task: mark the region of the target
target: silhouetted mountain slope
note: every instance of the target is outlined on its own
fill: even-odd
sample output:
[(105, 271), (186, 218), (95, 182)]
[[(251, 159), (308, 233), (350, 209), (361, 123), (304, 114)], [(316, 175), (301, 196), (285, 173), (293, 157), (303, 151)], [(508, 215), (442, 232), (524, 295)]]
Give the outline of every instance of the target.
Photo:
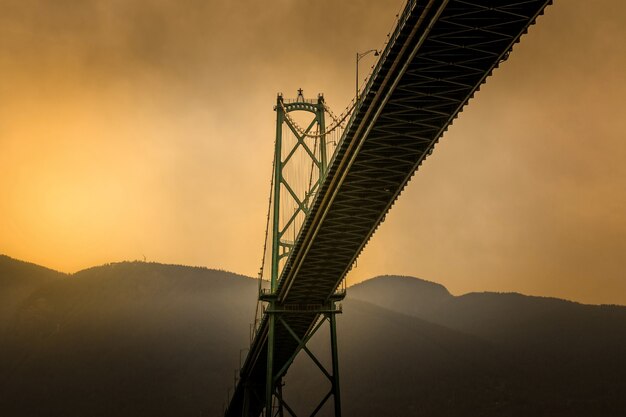
[(585, 305), (553, 298), (527, 296), (514, 293), (473, 293), (455, 297), (442, 290), (429, 301), (423, 301), (423, 294), (433, 294), (433, 283), (410, 277), (385, 276), (374, 278), (349, 288), (350, 297), (367, 301), (387, 309), (416, 317), (474, 336), (498, 346), (505, 357), (504, 368), (511, 367), (502, 381), (508, 381), (507, 395), (527, 394), (514, 400), (506, 415), (516, 415), (524, 407), (534, 415), (595, 415), (601, 409), (601, 415), (626, 415), (626, 307)]
[[(338, 317), (341, 385), (344, 416), (443, 416), (455, 411), (488, 410), (498, 395), (502, 378), (502, 364), (505, 359), (499, 349), (480, 339), (413, 317), (399, 314), (359, 300), (347, 299), (343, 304), (343, 313)], [(306, 355), (302, 355), (287, 375), (285, 395), (294, 397), (295, 411), (303, 410), (297, 415), (308, 415), (330, 387)], [(328, 331), (325, 327), (323, 333), (312, 341), (312, 350), (318, 353), (326, 365), (330, 363), (328, 348)], [(328, 409), (324, 416), (332, 415)]]
[(253, 316), (257, 285), (254, 280), (226, 272), (197, 268), (134, 262), (114, 264), (82, 271), (65, 280), (53, 283), (33, 293), (21, 306), (7, 350), (0, 361), (4, 361), (5, 377), (0, 379), (0, 410), (11, 410), (11, 416), (137, 416), (147, 415), (196, 416), (202, 410), (217, 414), (238, 360), (240, 348), (248, 344), (249, 324)]
[(62, 279), (67, 277), (67, 275), (56, 271), (33, 264), (17, 260), (4, 255), (0, 255), (0, 337), (3, 336), (7, 323), (13, 318), (16, 308), (25, 298), (42, 285), (52, 281)]
[(524, 349), (535, 348), (543, 351), (553, 349), (560, 354), (565, 346), (570, 351), (589, 353), (590, 350), (614, 348), (626, 353), (626, 306), (586, 305), (554, 298), (528, 296), (516, 293), (471, 293), (456, 297), (451, 295), (443, 286), (411, 277), (383, 276), (352, 286), (349, 291), (352, 298), (360, 299), (391, 310), (413, 316), (476, 336), (512, 348), (522, 344)]
[(447, 303), (455, 299), (445, 287), (436, 283), (411, 277), (401, 276), (384, 276), (373, 278), (349, 287), (350, 298), (362, 299), (376, 305), (409, 315), (418, 316), (424, 316), (432, 312), (445, 311)]
[[(379, 278), (350, 288), (338, 320), (344, 417), (392, 416), (626, 416), (626, 369), (622, 347), (624, 319), (621, 308), (587, 306), (556, 300), (505, 294), (473, 294), (454, 298), (443, 286), (411, 278)], [(241, 348), (247, 347), (258, 287), (255, 280), (230, 273), (208, 269), (128, 261), (89, 269), (40, 287), (21, 303), (8, 337), (2, 340), (0, 359), (0, 415), (15, 416), (183, 416), (220, 415), (227, 388), (232, 386)], [(303, 353), (288, 373), (285, 394), (296, 409), (311, 410), (313, 401), (324, 395), (328, 384)], [(328, 329), (323, 327), (310, 346), (328, 364)], [(524, 338), (523, 334), (542, 335), (545, 341)], [(577, 339), (578, 347), (567, 346)]]

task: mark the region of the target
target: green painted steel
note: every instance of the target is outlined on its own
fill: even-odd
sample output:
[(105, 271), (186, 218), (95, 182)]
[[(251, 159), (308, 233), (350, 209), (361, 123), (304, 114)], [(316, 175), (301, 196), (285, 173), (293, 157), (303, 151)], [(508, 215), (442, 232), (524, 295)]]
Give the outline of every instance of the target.
[[(304, 222), (293, 244), (276, 240), (278, 262), (273, 278), (275, 284), (259, 297), (270, 304), (252, 333), (250, 348), (225, 415), (229, 417), (257, 417), (273, 405), (265, 398), (268, 391), (280, 410), (291, 411), (279, 392), (283, 379), (297, 352), (304, 350), (304, 343), (322, 319), (330, 321), (333, 363), (337, 365), (336, 348), (336, 324), (328, 314), (335, 314), (335, 294), (345, 276), (412, 176), (431, 153), (443, 134), (495, 68), (508, 57), (513, 47), (552, 0), (499, 0), (486, 7), (483, 0), (408, 0), (363, 92), (326, 168), (322, 161), (316, 161), (323, 174), (308, 196), (296, 201), (297, 209), (305, 214)], [(278, 100), (277, 109), (282, 109), (284, 118), (289, 119), (289, 111), (306, 110), (315, 113), (317, 103), (303, 99), (288, 103)], [(318, 409), (334, 394), (339, 398), (339, 371), (323, 372), (334, 387), (319, 404)], [(313, 125), (301, 129), (282, 123), (303, 140)], [(283, 198), (291, 198), (293, 187), (284, 184)], [(267, 371), (269, 351), (272, 370)], [(334, 398), (338, 410), (342, 406), (338, 398)], [(285, 230), (278, 228), (275, 237)]]
[[(280, 273), (280, 265), (281, 259), (288, 257), (293, 245), (285, 239), (285, 235), (294, 225), (295, 220), (300, 213), (309, 216), (311, 201), (323, 182), (328, 166), (328, 159), (325, 133), (325, 107), (323, 95), (318, 96), (317, 102), (305, 99), (299, 89), (298, 99), (287, 104), (279, 94), (275, 108), (276, 114), (276, 131), (272, 197), (271, 272), (269, 293), (259, 293), (260, 300), (267, 303), (265, 312), (269, 315), (268, 324), (265, 385), (265, 417), (283, 416), (285, 407), (294, 417), (294, 412), (288, 405), (282, 394), (283, 376), (300, 351), (305, 351), (331, 383), (331, 390), (320, 402), (312, 415), (316, 414), (324, 405), (330, 396), (334, 397), (335, 416), (341, 416), (339, 394), (338, 361), (335, 314), (340, 312), (333, 302), (305, 312), (323, 316), (312, 331), (301, 339), (291, 328), (283, 316), (296, 313), (293, 309), (286, 309), (276, 301), (275, 294)], [(302, 195), (297, 195), (296, 188), (284, 174), (285, 167), (291, 160), (300, 146), (317, 169), (317, 179), (309, 183), (309, 189)], [(330, 325), (330, 341), (332, 356), (332, 373), (328, 372), (305, 345), (327, 319)], [(286, 364), (277, 372), (274, 359), (276, 348), (276, 328), (280, 324), (298, 343), (298, 347)], [(283, 186), (297, 207), (291, 216), (281, 222), (281, 205), (287, 202), (280, 200)], [(297, 111), (309, 113), (314, 116), (304, 131), (300, 130), (288, 113)], [(283, 140), (284, 126), (296, 137), (296, 142), (291, 148), (283, 149), (285, 145)], [(314, 139), (313, 150), (306, 139), (311, 137)], [(246, 416), (248, 405), (244, 406), (244, 416)], [(313, 130), (319, 134), (310, 134)], [(250, 397), (248, 392), (245, 397)]]
[[(285, 102), (282, 95), (278, 94), (276, 108), (276, 132), (273, 182), (274, 186), (272, 199), (273, 203), (272, 252), (270, 294), (275, 292), (280, 274), (280, 264), (281, 260), (288, 257), (294, 244), (284, 239), (287, 232), (292, 228), (297, 217), (301, 213), (308, 217), (313, 197), (321, 185), (327, 170), (327, 151), (325, 133), (325, 110), (324, 99), (321, 94), (315, 103), (311, 100), (304, 100), (301, 89), (297, 99), (289, 103)], [(299, 196), (295, 187), (284, 174), (285, 166), (292, 161), (293, 156), (300, 147), (305, 151), (318, 171), (316, 181), (311, 183), (309, 188), (304, 196)], [(298, 208), (292, 215), (281, 224), (280, 213), (282, 202), (281, 199), (281, 186), (285, 189)], [(292, 112), (306, 112), (315, 115), (302, 134), (288, 114)], [(289, 149), (283, 149), (283, 126), (293, 133), (298, 141)], [(321, 133), (315, 140), (313, 150), (307, 142), (307, 136), (314, 129)], [(317, 149), (319, 141), (319, 156)], [(283, 153), (287, 156), (282, 157)]]
[(340, 385), (339, 372), (338, 346), (337, 339), (336, 317), (335, 314), (331, 314), (329, 318), (330, 322), (330, 329), (331, 349), (333, 373), (333, 377), (332, 381), (334, 401), (335, 417), (341, 417)]
[[(280, 240), (279, 220), (280, 216), (280, 188), (283, 181), (282, 176), (282, 172), (283, 164), (281, 159), (282, 139), (282, 127), (284, 120), (284, 114), (282, 110), (282, 106), (277, 105), (276, 110), (276, 131), (275, 148), (274, 175), (273, 207), (273, 214), (272, 247), (271, 281), (270, 288), (272, 294), (275, 290), (278, 277), (279, 250)], [(278, 102), (282, 101), (282, 97), (278, 96)]]
[[(296, 413), (290, 406), (282, 394), (283, 377), (299, 353), (304, 351), (330, 383), (330, 389), (317, 405), (309, 416), (314, 417), (321, 410), (331, 397), (333, 397), (333, 409), (335, 417), (341, 417), (341, 407), (339, 383), (339, 369), (336, 321), (335, 315), (343, 311), (335, 305), (334, 300), (312, 312), (320, 314), (319, 318), (312, 330), (307, 333), (305, 337), (301, 338), (288, 323), (287, 319), (288, 315), (300, 314), (298, 310), (286, 310), (282, 309), (265, 311), (270, 317), (271, 325), (283, 328), (299, 344), (293, 354), (281, 369), (275, 373), (271, 381), (266, 381), (266, 389), (270, 386), (271, 392), (267, 393), (265, 413), (265, 417), (283, 416), (285, 408), (292, 417), (297, 417)], [(306, 345), (327, 321), (330, 331), (330, 343), (332, 362), (330, 372)], [(272, 345), (272, 350), (268, 350), (268, 364), (273, 361), (273, 352), (274, 342), (267, 341)], [(312, 311), (307, 310), (307, 314)]]

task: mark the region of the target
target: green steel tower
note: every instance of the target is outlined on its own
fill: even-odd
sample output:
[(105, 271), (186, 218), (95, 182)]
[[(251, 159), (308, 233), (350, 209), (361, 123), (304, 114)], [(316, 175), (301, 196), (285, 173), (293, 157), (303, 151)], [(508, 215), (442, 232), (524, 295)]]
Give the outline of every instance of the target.
[[(261, 290), (259, 300), (267, 303), (264, 310), (268, 315), (269, 324), (265, 386), (265, 417), (284, 416), (286, 411), (293, 416), (297, 415), (282, 395), (283, 380), (287, 370), (299, 352), (304, 351), (330, 382), (330, 391), (321, 400), (311, 415), (315, 415), (333, 396), (335, 416), (341, 416), (337, 346), (337, 336), (335, 314), (342, 312), (335, 304), (345, 296), (345, 290), (339, 292), (326, 305), (282, 304), (278, 301), (277, 292), (282, 269), (297, 240), (300, 229), (310, 210), (327, 172), (328, 161), (325, 119), (326, 106), (322, 94), (315, 100), (305, 100), (300, 88), (297, 99), (286, 101), (279, 93), (275, 107), (276, 115), (276, 134), (273, 179), (271, 219), (271, 268), (269, 288)], [(307, 343), (327, 320), (329, 324), (332, 370), (328, 371), (307, 347)], [(288, 323), (293, 320), (298, 320), (298, 316), (315, 314), (319, 318), (306, 334), (298, 335)], [(276, 350), (281, 348), (281, 343), (298, 344), (295, 352), (286, 363), (275, 363)], [(293, 174), (295, 170), (303, 170), (303, 156), (312, 169), (298, 178), (290, 177), (287, 171)], [(307, 113), (313, 119), (308, 119), (303, 129), (295, 119), (295, 115), (306, 117)], [(289, 142), (284, 140), (286, 134), (293, 139)], [(301, 155), (299, 161), (295, 161), (297, 153)], [(281, 339), (276, 338), (278, 333), (283, 334)], [(285, 340), (285, 333), (290, 340)]]

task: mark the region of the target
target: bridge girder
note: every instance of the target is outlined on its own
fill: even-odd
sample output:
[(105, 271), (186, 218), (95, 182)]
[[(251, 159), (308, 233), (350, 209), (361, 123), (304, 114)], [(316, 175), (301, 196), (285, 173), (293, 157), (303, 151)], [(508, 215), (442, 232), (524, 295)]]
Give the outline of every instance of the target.
[[(276, 302), (282, 304), (323, 304), (331, 300), (335, 291), (412, 176), (432, 152), (437, 142), (494, 69), (507, 58), (513, 47), (552, 0), (409, 0), (406, 5), (347, 126), (308, 215), (277, 281), (275, 290)], [(267, 354), (270, 315), (264, 315), (241, 373), (241, 379), (227, 412), (226, 416), (240, 416), (244, 384), (254, 381), (263, 385), (266, 363), (262, 360)], [(292, 321), (290, 325), (299, 338), (305, 338), (319, 318), (319, 314), (310, 314)], [(282, 368), (299, 344), (285, 340), (274, 356), (274, 365)], [(247, 415), (258, 417), (264, 405), (260, 404)]]

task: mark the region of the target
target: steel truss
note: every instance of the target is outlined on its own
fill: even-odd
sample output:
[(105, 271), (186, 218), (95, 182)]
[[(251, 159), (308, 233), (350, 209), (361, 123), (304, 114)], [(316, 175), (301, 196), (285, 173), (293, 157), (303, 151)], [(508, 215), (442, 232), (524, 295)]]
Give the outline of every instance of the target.
[[(315, 306), (307, 305), (282, 305), (272, 304), (275, 306), (266, 310), (270, 318), (270, 338), (268, 342), (268, 357), (267, 378), (265, 386), (270, 388), (266, 394), (266, 404), (271, 404), (265, 411), (265, 417), (283, 417), (287, 415), (297, 417), (296, 413), (283, 396), (282, 389), (284, 385), (283, 379), (291, 365), (300, 352), (304, 351), (310, 358), (322, 374), (327, 378), (331, 385), (329, 390), (312, 411), (309, 417), (315, 417), (332, 396), (335, 416), (341, 417), (341, 409), (338, 354), (336, 320), (335, 315), (341, 313), (341, 306), (337, 306), (335, 299), (327, 304)], [(273, 357), (275, 342), (273, 336), (277, 327), (285, 329), (298, 345), (288, 360), (277, 372), (273, 372)], [(307, 346), (312, 337), (320, 330), (325, 322), (329, 322), (331, 355), (332, 359), (330, 372)], [(287, 315), (312, 314), (320, 315), (314, 327), (304, 337), (300, 337), (292, 328), (285, 319)]]
[[(278, 95), (275, 109), (277, 117), (276, 126), (276, 131), (273, 190), (272, 250), (271, 292), (275, 292), (275, 286), (280, 275), (280, 261), (288, 257), (293, 246), (294, 242), (289, 242), (285, 238), (289, 230), (293, 230), (296, 225), (294, 223), (300, 214), (308, 216), (312, 202), (321, 184), (327, 169), (326, 141), (323, 133), (325, 129), (325, 108), (323, 95), (319, 95), (317, 101), (305, 100), (301, 89), (297, 100), (286, 104), (281, 94)], [(302, 195), (298, 195), (296, 188), (284, 174), (285, 167), (292, 162), (293, 155), (301, 148), (304, 150), (317, 170), (317, 178), (309, 184), (309, 189)], [(288, 196), (295, 204), (296, 208), (289, 218), (281, 224), (280, 214), (281, 204), (281, 186), (288, 192)], [(300, 132), (299, 128), (289, 114), (294, 111), (311, 113), (313, 117), (304, 131)], [(283, 149), (283, 127), (285, 127), (295, 135), (296, 143), (289, 149)], [(323, 132), (319, 137), (315, 137), (313, 147), (311, 147), (311, 140), (306, 136), (312, 131)], [(282, 157), (284, 150), (286, 155)]]
[[(276, 286), (272, 286), (271, 294), (277, 298), (273, 302), (287, 304), (324, 303), (329, 300), (412, 176), (432, 152), (437, 142), (496, 67), (508, 57), (513, 47), (552, 0), (408, 0), (404, 9), (346, 127), (312, 205), (282, 270)], [(275, 393), (275, 385), (266, 391), (267, 358), (273, 357), (272, 367), (282, 368), (299, 344), (283, 326), (276, 326), (274, 314), (265, 314), (260, 322), (227, 413), (227, 417), (239, 417), (244, 385), (254, 383), (260, 392)], [(303, 315), (283, 316), (301, 341), (318, 321), (318, 315)], [(250, 415), (259, 416), (265, 407), (265, 396), (259, 393)], [(271, 340), (273, 355), (267, 356)]]
[[(325, 176), (327, 168), (327, 159), (325, 137), (325, 110), (324, 99), (321, 94), (316, 101), (304, 99), (301, 89), (297, 99), (287, 104), (281, 95), (278, 95), (275, 110), (277, 114), (274, 171), (272, 239), (270, 291), (261, 291), (258, 298), (267, 304), (265, 311), (269, 322), (265, 384), (264, 417), (284, 416), (286, 410), (291, 416), (296, 417), (295, 413), (282, 395), (283, 379), (288, 369), (300, 352), (304, 351), (331, 383), (331, 389), (321, 401), (310, 416), (315, 416), (332, 395), (334, 399), (335, 416), (341, 417), (336, 327), (335, 315), (342, 311), (336, 308), (335, 303), (345, 295), (345, 290), (323, 304), (286, 304), (278, 302), (276, 292), (281, 271), (281, 260), (289, 256), (294, 243), (286, 241), (285, 236), (299, 214), (309, 215), (311, 203)], [(309, 188), (302, 196), (295, 192), (295, 188), (284, 175), (284, 169), (300, 146), (302, 147), (317, 170), (317, 179), (309, 183)], [(332, 356), (332, 371), (328, 371), (308, 348), (307, 343), (327, 319), (330, 324), (330, 341)], [(281, 222), (280, 215), (281, 203), (281, 187), (287, 190), (289, 196), (295, 203), (296, 208), (291, 216)], [(288, 113), (298, 111), (311, 113), (314, 117), (302, 132)], [(286, 362), (277, 363), (275, 359), (276, 352), (284, 346), (289, 346), (297, 344)], [(289, 149), (283, 149), (283, 127), (290, 130), (296, 138), (296, 143)], [(293, 324), (312, 319), (315, 324), (303, 334), (293, 330)], [(312, 148), (307, 140), (308, 136), (313, 131), (321, 133), (315, 140)], [(244, 404), (243, 415), (248, 416), (248, 406)], [(259, 390), (248, 390), (255, 393)]]

